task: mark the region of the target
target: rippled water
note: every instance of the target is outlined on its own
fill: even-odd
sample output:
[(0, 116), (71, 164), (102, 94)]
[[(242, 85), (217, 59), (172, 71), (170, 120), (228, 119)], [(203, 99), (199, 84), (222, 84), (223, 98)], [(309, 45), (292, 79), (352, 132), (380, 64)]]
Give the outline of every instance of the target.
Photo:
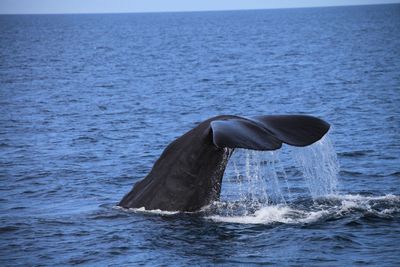
[[(400, 5), (254, 11), (149, 14), (0, 16), (0, 266), (29, 265), (164, 265), (263, 264), (332, 266), (355, 265), (400, 266), (400, 137)], [(237, 150), (225, 174), (221, 200), (198, 213), (166, 213), (119, 209), (114, 206), (136, 181), (144, 177), (167, 144), (206, 118), (219, 114), (255, 115), (304, 113), (321, 117), (332, 124), (329, 136), (337, 155), (340, 171), (334, 181), (335, 168), (322, 168), (335, 154), (313, 147), (300, 151), (286, 147), (270, 155)], [(331, 155), (326, 162), (312, 159), (314, 152), (321, 156)], [(260, 165), (262, 176), (246, 176), (243, 167), (248, 166), (248, 174), (256, 174)], [(311, 163), (318, 167), (317, 177), (307, 166)]]

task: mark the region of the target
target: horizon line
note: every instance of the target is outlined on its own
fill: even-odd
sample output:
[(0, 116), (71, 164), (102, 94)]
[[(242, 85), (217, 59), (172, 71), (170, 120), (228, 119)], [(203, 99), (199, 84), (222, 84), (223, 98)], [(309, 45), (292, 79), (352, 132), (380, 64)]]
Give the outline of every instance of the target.
[(327, 5), (302, 6), (294, 7), (284, 7), (254, 8), (232, 9), (220, 9), (188, 10), (164, 10), (156, 11), (158, 10), (150, 11), (113, 11), (109, 12), (105, 11), (95, 12), (61, 12), (43, 13), (39, 12), (33, 13), (25, 12), (27, 13), (3, 13), (2, 14), (0, 10), (0, 15), (86, 15), (117, 14), (140, 14), (163, 13), (185, 13), (208, 12), (223, 12), (246, 11), (256, 11), (269, 10), (292, 9), (297, 9), (320, 8), (347, 7), (368, 6), (394, 5), (400, 5), (400, 2), (388, 2), (384, 3), (376, 3), (354, 4)]

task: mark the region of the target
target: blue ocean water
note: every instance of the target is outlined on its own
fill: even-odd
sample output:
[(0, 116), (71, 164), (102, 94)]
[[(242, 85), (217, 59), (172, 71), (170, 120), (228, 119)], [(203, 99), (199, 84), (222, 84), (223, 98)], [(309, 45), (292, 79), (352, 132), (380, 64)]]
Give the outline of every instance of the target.
[[(400, 5), (247, 11), (88, 15), (38, 15), (0, 16), (0, 266), (75, 265), (121, 266), (144, 265), (246, 265), (339, 266), (353, 265), (400, 266), (400, 69)], [(330, 135), (340, 167), (335, 193), (315, 198), (299, 172), (295, 170), (284, 150), (282, 158), (290, 190), (272, 190), (284, 196), (240, 214), (229, 214), (236, 194), (245, 183), (235, 180), (233, 166), (225, 174), (221, 201), (208, 211), (199, 213), (154, 213), (121, 210), (114, 206), (133, 185), (147, 174), (165, 146), (204, 119), (219, 114), (251, 115), (304, 113), (320, 117), (331, 123)], [(252, 159), (253, 165), (240, 160), (264, 156), (272, 162), (275, 156), (237, 151), (237, 162), (253, 168), (263, 162)], [(266, 165), (267, 173), (279, 174)], [(310, 154), (299, 152), (305, 160)]]

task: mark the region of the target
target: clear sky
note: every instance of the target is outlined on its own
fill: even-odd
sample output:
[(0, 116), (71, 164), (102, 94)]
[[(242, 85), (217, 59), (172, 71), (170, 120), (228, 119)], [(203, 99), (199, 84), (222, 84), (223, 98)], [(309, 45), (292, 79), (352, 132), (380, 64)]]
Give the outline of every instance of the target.
[(63, 13), (108, 13), (131, 12), (153, 12), (176, 11), (193, 11), (216, 10), (230, 10), (253, 9), (283, 8), (302, 7), (330, 6), (347, 5), (377, 4), (392, 3), (400, 3), (400, 0), (0, 0), (0, 14)]

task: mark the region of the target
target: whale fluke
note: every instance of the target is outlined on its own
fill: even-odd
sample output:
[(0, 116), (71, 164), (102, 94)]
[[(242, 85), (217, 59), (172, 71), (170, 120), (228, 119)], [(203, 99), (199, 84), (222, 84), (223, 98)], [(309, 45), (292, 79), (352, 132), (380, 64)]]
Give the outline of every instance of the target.
[(118, 205), (127, 208), (139, 208), (143, 207), (150, 210), (157, 209), (171, 211), (196, 211), (219, 198), (223, 174), (230, 156), (235, 148), (243, 148), (255, 150), (275, 150), (280, 148), (283, 143), (295, 146), (307, 146), (317, 141), (325, 135), (329, 129), (329, 124), (319, 118), (303, 115), (289, 115), (259, 116), (247, 118), (229, 115), (222, 115), (206, 120), (168, 145), (147, 176), (142, 180), (136, 183), (131, 191), (125, 195)]
[(218, 147), (239, 148), (243, 148), (255, 150), (275, 150), (280, 148), (283, 143), (295, 146), (307, 146), (319, 140), (329, 129), (329, 124), (322, 120), (311, 116), (299, 115), (280, 115), (276, 116), (260, 116), (248, 118), (237, 118), (226, 120), (215, 120), (210, 123), (213, 134), (213, 143)]

